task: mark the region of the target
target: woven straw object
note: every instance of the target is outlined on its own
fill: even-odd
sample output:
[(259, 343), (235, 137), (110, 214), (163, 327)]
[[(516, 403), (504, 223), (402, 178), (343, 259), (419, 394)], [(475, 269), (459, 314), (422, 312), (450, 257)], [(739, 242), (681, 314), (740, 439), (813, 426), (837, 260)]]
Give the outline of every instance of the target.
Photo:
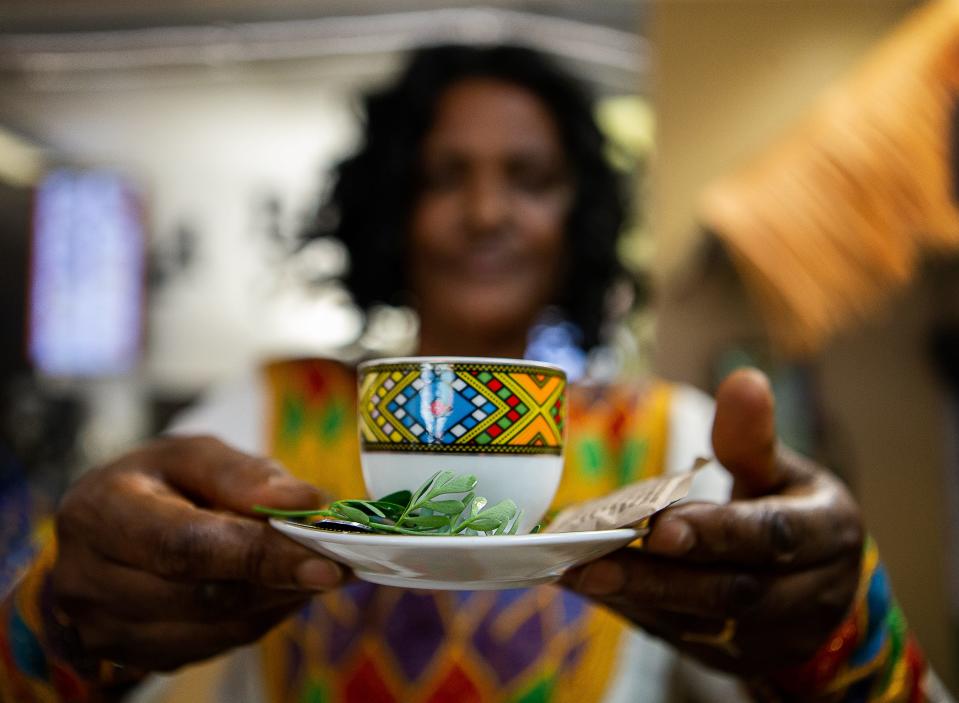
[(739, 170), (711, 185), (704, 193), (700, 213), (704, 225), (724, 242), (763, 312), (773, 341), (788, 356), (802, 356), (817, 352), (834, 333), (873, 314), (890, 294), (910, 282), (923, 258), (959, 250), (959, 210), (956, 203), (954, 166), (959, 82), (959, 0), (935, 0), (916, 11), (869, 55), (856, 71), (822, 96), (804, 119), (783, 138)]

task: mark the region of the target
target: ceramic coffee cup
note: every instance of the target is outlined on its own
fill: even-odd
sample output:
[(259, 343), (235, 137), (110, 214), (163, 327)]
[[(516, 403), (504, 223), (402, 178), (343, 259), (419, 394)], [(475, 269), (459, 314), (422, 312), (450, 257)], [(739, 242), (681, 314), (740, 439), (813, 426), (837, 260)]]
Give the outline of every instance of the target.
[(528, 532), (542, 519), (556, 492), (562, 474), (566, 408), (566, 375), (558, 366), (522, 360), (455, 357), (399, 357), (367, 361), (359, 365), (359, 429), (363, 476), (368, 493), (375, 499), (399, 490), (413, 490), (439, 470), (477, 476), (476, 494), (488, 498), (489, 505), (511, 498), (524, 512), (518, 532)]

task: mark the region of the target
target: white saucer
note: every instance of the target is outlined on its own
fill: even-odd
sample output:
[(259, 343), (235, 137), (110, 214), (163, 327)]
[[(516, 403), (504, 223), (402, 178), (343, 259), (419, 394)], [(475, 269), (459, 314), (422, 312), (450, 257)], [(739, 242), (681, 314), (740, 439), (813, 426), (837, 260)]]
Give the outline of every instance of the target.
[(450, 590), (496, 590), (526, 587), (556, 581), (568, 569), (595, 559), (626, 545), (647, 532), (633, 528), (599, 531), (503, 536), (406, 536), (334, 532), (274, 518), (269, 520), (274, 528), (307, 547), (350, 567), (359, 578), (376, 584), (423, 589)]

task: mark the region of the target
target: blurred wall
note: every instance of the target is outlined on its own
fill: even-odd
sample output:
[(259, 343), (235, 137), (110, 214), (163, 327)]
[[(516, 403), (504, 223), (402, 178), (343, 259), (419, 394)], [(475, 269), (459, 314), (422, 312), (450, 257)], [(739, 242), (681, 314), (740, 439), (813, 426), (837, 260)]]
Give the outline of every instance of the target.
[(657, 237), (657, 276), (670, 277), (685, 263), (697, 240), (694, 211), (697, 195), (709, 181), (739, 163), (778, 134), (791, 121), (799, 116), (815, 95), (846, 70), (916, 2), (908, 0), (657, 0), (652, 7), (650, 35), (655, 51), (653, 98), (657, 118), (657, 165), (652, 184), (652, 225)]
[(930, 657), (955, 691), (959, 681), (954, 624), (949, 609), (949, 562), (958, 556), (947, 543), (949, 507), (943, 473), (952, 469), (947, 452), (948, 415), (944, 388), (936, 377), (929, 356), (929, 333), (940, 312), (932, 284), (926, 279), (899, 296), (876, 320), (841, 336), (826, 348), (815, 364), (826, 422), (825, 430), (840, 438), (833, 457), (848, 467), (870, 531), (877, 540), (910, 624), (914, 627)]
[(276, 350), (320, 351), (355, 333), (355, 320), (344, 318), (339, 308), (294, 300), (268, 264), (280, 253), (270, 242), (272, 229), (289, 236), (309, 215), (332, 163), (349, 149), (355, 131), (351, 87), (294, 72), (280, 79), (229, 66), (179, 75), (113, 74), (98, 78), (80, 76), (79, 82), (34, 83), (10, 88), (0, 98), (0, 118), (22, 127), (70, 165), (113, 168), (128, 174), (142, 191), (152, 248), (161, 254), (175, 249), (184, 235), (194, 243), (191, 264), (154, 293), (151, 302), (145, 374), (152, 383), (171, 390), (191, 391), (247, 370), (254, 360)]
[[(658, 301), (657, 368), (661, 374), (709, 389), (718, 353), (729, 346), (765, 342), (762, 326), (727, 266), (705, 267), (695, 253), (703, 238), (696, 226), (695, 199), (705, 184), (760, 149), (803, 112), (817, 94), (848, 69), (915, 3), (904, 0), (806, 0), (790, 2), (743, 0), (666, 2), (656, 4), (651, 34), (658, 53), (654, 104), (658, 115), (657, 166), (653, 176), (652, 214), (657, 242), (657, 276), (667, 284)], [(947, 467), (944, 393), (931, 372), (928, 356), (928, 331), (941, 303), (924, 282), (905, 294), (871, 324), (837, 338), (811, 365), (829, 461), (849, 480), (860, 501), (869, 529), (878, 541), (906, 614), (936, 669), (954, 690), (959, 682), (956, 640), (948, 618), (947, 565), (950, 555), (945, 539), (948, 516), (942, 476)]]

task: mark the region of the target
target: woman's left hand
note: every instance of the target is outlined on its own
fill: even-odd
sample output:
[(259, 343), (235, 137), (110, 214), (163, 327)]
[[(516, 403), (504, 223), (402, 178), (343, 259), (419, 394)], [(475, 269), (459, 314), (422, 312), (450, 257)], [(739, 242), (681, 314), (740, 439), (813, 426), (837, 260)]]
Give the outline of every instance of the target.
[(735, 478), (733, 498), (728, 504), (690, 503), (671, 507), (657, 516), (643, 549), (623, 549), (570, 573), (564, 579), (565, 585), (598, 601), (710, 666), (741, 675), (763, 675), (802, 663), (812, 656), (849, 612), (859, 581), (863, 531), (859, 510), (845, 487), (826, 470), (776, 444), (772, 397), (766, 377), (753, 369), (733, 373), (719, 388), (712, 440), (716, 457)]

